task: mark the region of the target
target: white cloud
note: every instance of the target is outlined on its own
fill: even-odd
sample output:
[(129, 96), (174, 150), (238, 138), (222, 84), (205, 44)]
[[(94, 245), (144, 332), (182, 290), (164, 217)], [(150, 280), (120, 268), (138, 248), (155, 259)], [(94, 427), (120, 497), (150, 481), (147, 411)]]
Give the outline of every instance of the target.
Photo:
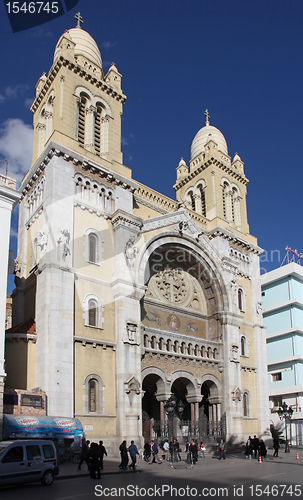
[(130, 144), (129, 143), (127, 139), (125, 137), (121, 136), (121, 142), (122, 146), (126, 146)]
[[(0, 153), (4, 159), (11, 160), (8, 164), (8, 175), (14, 178), (19, 182), (20, 182), (30, 167), (32, 158), (33, 132), (33, 127), (24, 123), (21, 119), (8, 119), (0, 126)], [(2, 167), (1, 170), (5, 172), (5, 162), (1, 162)]]
[(0, 94), (0, 103), (2, 103), (10, 99), (16, 99), (19, 95), (23, 95), (29, 88), (27, 85), (23, 84), (18, 84), (13, 87), (11, 86), (6, 87), (6, 88), (2, 94)]
[(116, 43), (113, 43), (109, 41), (104, 41), (101, 45), (101, 49), (108, 49), (112, 48), (116, 46)]

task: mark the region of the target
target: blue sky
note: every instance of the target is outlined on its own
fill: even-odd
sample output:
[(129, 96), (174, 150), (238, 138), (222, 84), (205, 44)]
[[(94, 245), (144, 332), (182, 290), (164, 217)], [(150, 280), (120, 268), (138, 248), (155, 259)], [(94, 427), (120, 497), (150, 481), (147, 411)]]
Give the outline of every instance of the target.
[[(286, 244), (303, 252), (303, 239), (300, 222), (299, 201), (302, 197), (302, 164), (303, 106), (302, 89), (303, 5), (300, 0), (210, 0), (113, 0), (107, 3), (100, 0), (80, 0), (76, 8), (58, 19), (35, 28), (13, 34), (5, 12), (4, 3), (0, 4), (1, 73), (0, 84), (0, 158), (14, 159), (9, 165), (9, 173), (20, 180), (30, 165), (32, 128), (32, 117), (29, 107), (35, 95), (35, 86), (40, 75), (51, 67), (56, 42), (65, 30), (76, 25), (74, 15), (79, 9), (84, 20), (83, 28), (93, 36), (100, 48), (105, 72), (113, 61), (122, 75), (122, 88), (127, 97), (122, 120), (124, 163), (132, 169), (134, 178), (173, 198), (174, 194), (175, 170), (182, 156), (188, 163), (191, 140), (204, 124), (204, 112), (207, 107), (210, 113), (210, 123), (220, 129), (226, 138), (230, 156), (238, 152), (244, 162), (245, 173), (249, 180), (247, 200), (250, 232), (258, 238), (259, 245), (266, 251), (262, 259), (262, 267), (267, 270), (277, 267), (284, 258)], [(11, 247), (16, 248), (17, 217), (14, 212)], [(0, 162), (1, 171), (5, 170), (5, 162)], [(9, 290), (14, 285), (10, 277)]]

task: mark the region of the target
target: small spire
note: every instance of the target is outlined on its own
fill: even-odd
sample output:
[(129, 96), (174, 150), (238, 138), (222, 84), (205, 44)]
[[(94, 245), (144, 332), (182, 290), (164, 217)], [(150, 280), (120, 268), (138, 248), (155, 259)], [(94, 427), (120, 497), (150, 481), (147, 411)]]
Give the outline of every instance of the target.
[(205, 117), (206, 117), (206, 121), (205, 125), (209, 125), (209, 121), (210, 115), (208, 111), (208, 109), (206, 109), (204, 113)]
[(81, 28), (80, 23), (81, 23), (82, 25), (83, 21), (82, 17), (79, 11), (74, 17), (77, 21), (77, 27)]

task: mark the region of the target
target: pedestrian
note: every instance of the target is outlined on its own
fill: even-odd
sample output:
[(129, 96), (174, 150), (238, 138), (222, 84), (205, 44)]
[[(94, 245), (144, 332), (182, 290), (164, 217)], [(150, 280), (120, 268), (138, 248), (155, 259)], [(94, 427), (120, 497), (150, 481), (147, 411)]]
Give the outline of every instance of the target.
[(253, 448), (255, 458), (258, 458), (259, 450), (259, 440), (255, 434), (254, 437), (252, 441), (252, 450)]
[(202, 441), (201, 440), (199, 447), (199, 451), (198, 460), (200, 457), (202, 453), (203, 457), (204, 459), (205, 457), (205, 448)]
[(136, 445), (135, 445), (133, 440), (132, 439), (131, 444), (128, 449), (129, 455), (130, 453), (130, 457), (132, 461), (132, 462), (130, 466), (134, 471), (136, 467), (136, 458), (137, 454), (139, 457), (139, 453)]
[(189, 448), (190, 444), (188, 440), (187, 439), (185, 446), (185, 450), (184, 450), (186, 453), (186, 463), (190, 463), (190, 455)]
[(261, 457), (262, 458), (266, 459), (267, 450), (264, 442), (263, 439), (260, 439), (259, 444), (259, 453)]
[(97, 443), (91, 443), (91, 446), (89, 452), (89, 461), (90, 467), (89, 465), (90, 473), (90, 478), (92, 479), (96, 479), (96, 474), (98, 479), (100, 479), (100, 457), (99, 448)]
[(151, 446), (149, 442), (147, 441), (144, 445), (144, 461), (149, 462), (149, 461), (151, 454)]
[(128, 455), (126, 443), (126, 440), (124, 440), (121, 444), (119, 448), (120, 452), (121, 460), (121, 462), (119, 466), (120, 469), (127, 469), (128, 461)]
[(157, 443), (152, 440), (151, 441), (151, 457), (150, 464), (155, 463), (161, 464), (162, 463), (158, 458), (158, 448)]
[(89, 446), (90, 442), (88, 439), (86, 442), (84, 438), (82, 442), (82, 447), (80, 457), (80, 461), (78, 466), (78, 470), (81, 470), (81, 466), (85, 460), (89, 471), (89, 461), (88, 457), (89, 451)]
[(175, 439), (174, 438), (173, 447), (174, 457), (173, 461), (178, 462), (178, 454), (180, 457), (179, 448), (179, 444), (177, 440)]
[(279, 438), (274, 438), (273, 441), (273, 446), (275, 451), (273, 455), (274, 457), (278, 457), (278, 454), (280, 446), (279, 442)]
[(197, 446), (193, 438), (189, 447), (190, 461), (191, 464), (195, 464), (197, 462), (197, 458), (198, 450)]
[(166, 440), (163, 445), (163, 449), (165, 453), (165, 461), (168, 461), (169, 457), (169, 444), (167, 440)]
[(181, 461), (180, 448), (180, 446), (178, 440), (175, 440), (176, 450), (177, 450), (177, 454), (179, 461)]
[(246, 442), (245, 447), (245, 454), (246, 458), (251, 459), (252, 457), (252, 443), (251, 436), (249, 436)]
[(102, 471), (103, 467), (103, 459), (104, 455), (107, 456), (107, 453), (102, 440), (100, 440), (99, 443), (100, 462), (100, 468)]
[(219, 444), (218, 446), (218, 450), (220, 453), (219, 461), (220, 460), (222, 459), (220, 458), (226, 459), (225, 454), (226, 449), (226, 445), (223, 440), (224, 439), (221, 439)]

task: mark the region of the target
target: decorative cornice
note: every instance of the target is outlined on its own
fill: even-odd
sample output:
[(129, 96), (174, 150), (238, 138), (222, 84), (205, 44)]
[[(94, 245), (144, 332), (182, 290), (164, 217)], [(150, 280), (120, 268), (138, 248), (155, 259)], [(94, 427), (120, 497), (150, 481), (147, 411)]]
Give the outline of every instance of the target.
[(23, 341), (29, 342), (29, 340), (32, 340), (35, 344), (37, 340), (37, 336), (36, 334), (18, 333), (7, 333), (5, 337), (6, 341), (11, 341), (16, 340), (14, 341), (25, 340)]
[(81, 342), (85, 348), (86, 344), (91, 345), (95, 348), (98, 346), (103, 347), (101, 348), (106, 349), (107, 347), (112, 348), (113, 351), (117, 350), (116, 349), (116, 344), (117, 343), (104, 340), (99, 340), (85, 337), (81, 336), (74, 336), (74, 342)]
[(240, 364), (241, 369), (246, 372), (247, 371), (251, 372), (255, 372), (255, 373), (257, 372), (257, 368), (253, 366), (248, 365)]
[(100, 178), (123, 188), (133, 193), (139, 185), (136, 182), (108, 169), (107, 167), (100, 165), (73, 151), (55, 142), (51, 141), (44, 152), (39, 158), (34, 166), (29, 170), (22, 183), (18, 191), (22, 193), (21, 201), (27, 193), (32, 189), (32, 187), (41, 175), (53, 156), (62, 157), (65, 161), (73, 163), (76, 167), (82, 168), (83, 171), (92, 173), (93, 174), (98, 174)]
[(62, 56), (61, 56), (52, 67), (49, 72), (48, 77), (43, 87), (38, 95), (35, 99), (30, 109), (33, 114), (36, 111), (43, 100), (52, 83), (59, 71), (62, 66), (67, 68), (77, 74), (82, 78), (94, 85), (100, 90), (123, 104), (125, 103), (126, 97), (123, 93), (119, 93), (113, 89), (110, 85), (106, 84), (105, 81), (98, 80), (92, 75), (91, 75), (78, 65), (70, 61)]
[(141, 231), (143, 225), (143, 221), (141, 218), (119, 209), (112, 216), (112, 223), (114, 231), (119, 227), (122, 226), (127, 227), (137, 232)]
[(245, 250), (256, 254), (259, 255), (263, 252), (263, 249), (239, 237), (227, 230), (223, 228), (215, 227), (217, 228), (215, 228), (208, 232), (208, 238), (211, 240), (217, 237), (221, 237), (224, 239), (226, 239), (233, 244), (234, 244), (241, 248), (245, 249)]
[(246, 186), (249, 182), (247, 178), (234, 171), (234, 170), (220, 161), (212, 157), (200, 166), (183, 178), (177, 183), (172, 187), (177, 191), (183, 186), (196, 177), (203, 171), (207, 168), (212, 165), (216, 166), (222, 170), (227, 173), (241, 183)]

